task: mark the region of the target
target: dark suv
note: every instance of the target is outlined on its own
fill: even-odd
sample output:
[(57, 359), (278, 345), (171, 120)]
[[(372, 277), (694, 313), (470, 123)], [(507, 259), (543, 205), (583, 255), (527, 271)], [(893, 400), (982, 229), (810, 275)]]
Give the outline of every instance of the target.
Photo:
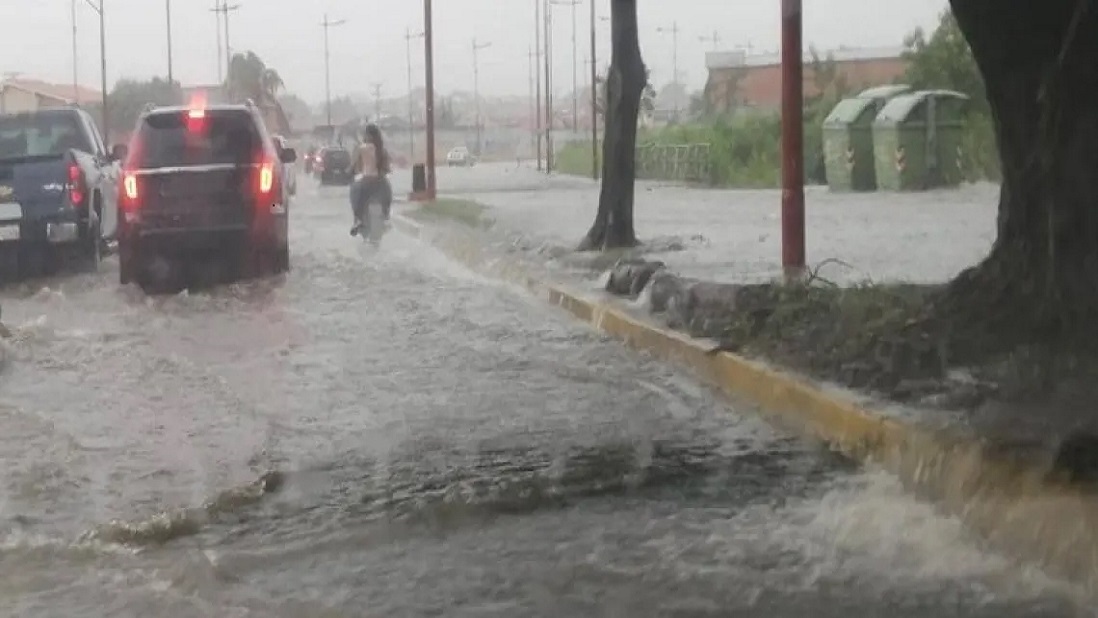
[(135, 281), (145, 285), (153, 262), (184, 258), (200, 254), (213, 254), (228, 263), (236, 277), (254, 277), (270, 272), (283, 272), (289, 269), (288, 227), (288, 201), (284, 190), (283, 165), (297, 160), (293, 149), (281, 149), (268, 133), (256, 107), (251, 104), (213, 105), (200, 108), (168, 107), (151, 109), (142, 114), (124, 160), (119, 197), (120, 219), (118, 239), (121, 284)]
[(322, 149), (319, 155), (320, 167), (320, 185), (349, 185), (353, 180), (353, 173), (350, 152), (341, 147), (333, 146)]

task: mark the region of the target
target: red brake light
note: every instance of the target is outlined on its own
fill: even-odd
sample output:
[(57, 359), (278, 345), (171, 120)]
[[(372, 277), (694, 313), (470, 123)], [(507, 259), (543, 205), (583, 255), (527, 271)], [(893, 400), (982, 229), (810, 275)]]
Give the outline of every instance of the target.
[(272, 191), (274, 183), (274, 164), (268, 161), (261, 164), (259, 174), (259, 192), (264, 195), (269, 193)]
[(205, 109), (191, 109), (188, 113), (189, 118), (194, 120), (205, 119)]
[(126, 199), (130, 201), (136, 201), (138, 197), (138, 188), (136, 176), (132, 173), (125, 173), (123, 180), (123, 186)]
[(83, 173), (79, 166), (75, 161), (71, 161), (68, 166), (68, 185), (70, 200), (74, 206), (82, 206), (85, 200), (85, 185)]

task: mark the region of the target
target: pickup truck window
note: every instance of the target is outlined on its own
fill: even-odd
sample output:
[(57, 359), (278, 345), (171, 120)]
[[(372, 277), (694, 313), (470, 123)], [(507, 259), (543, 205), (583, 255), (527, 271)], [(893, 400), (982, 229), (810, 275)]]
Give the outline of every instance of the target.
[(251, 164), (262, 150), (262, 140), (249, 113), (232, 110), (208, 110), (203, 118), (190, 118), (186, 112), (158, 113), (147, 116), (137, 133), (133, 158), (129, 164), (139, 169), (220, 164)]
[(91, 153), (96, 151), (88, 141), (88, 137), (76, 114), (43, 113), (0, 116), (0, 159), (12, 159), (48, 156), (59, 156), (72, 149)]

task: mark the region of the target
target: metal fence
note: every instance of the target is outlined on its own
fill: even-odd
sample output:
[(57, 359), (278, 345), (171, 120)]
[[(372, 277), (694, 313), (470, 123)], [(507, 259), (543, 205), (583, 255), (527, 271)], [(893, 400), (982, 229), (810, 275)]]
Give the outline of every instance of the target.
[(637, 147), (636, 156), (637, 174), (638, 178), (690, 182), (707, 182), (711, 181), (710, 170), (710, 143), (695, 143), (693, 144), (646, 144)]

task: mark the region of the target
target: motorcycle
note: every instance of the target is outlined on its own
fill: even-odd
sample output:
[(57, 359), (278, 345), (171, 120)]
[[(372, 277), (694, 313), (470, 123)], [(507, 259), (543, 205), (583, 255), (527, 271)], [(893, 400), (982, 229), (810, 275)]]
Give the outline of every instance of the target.
[(380, 245), (381, 240), (387, 229), (388, 223), (384, 216), (383, 205), (375, 199), (371, 199), (367, 204), (365, 209), (363, 227), (364, 225), (366, 234), (360, 233), (364, 241), (376, 247)]
[[(384, 212), (385, 206), (376, 194), (368, 197), (362, 213), (363, 218), (358, 227), (352, 233), (361, 237), (363, 241), (375, 247), (380, 245), (381, 240), (388, 228), (389, 224)], [(357, 199), (352, 192), (352, 199)]]

